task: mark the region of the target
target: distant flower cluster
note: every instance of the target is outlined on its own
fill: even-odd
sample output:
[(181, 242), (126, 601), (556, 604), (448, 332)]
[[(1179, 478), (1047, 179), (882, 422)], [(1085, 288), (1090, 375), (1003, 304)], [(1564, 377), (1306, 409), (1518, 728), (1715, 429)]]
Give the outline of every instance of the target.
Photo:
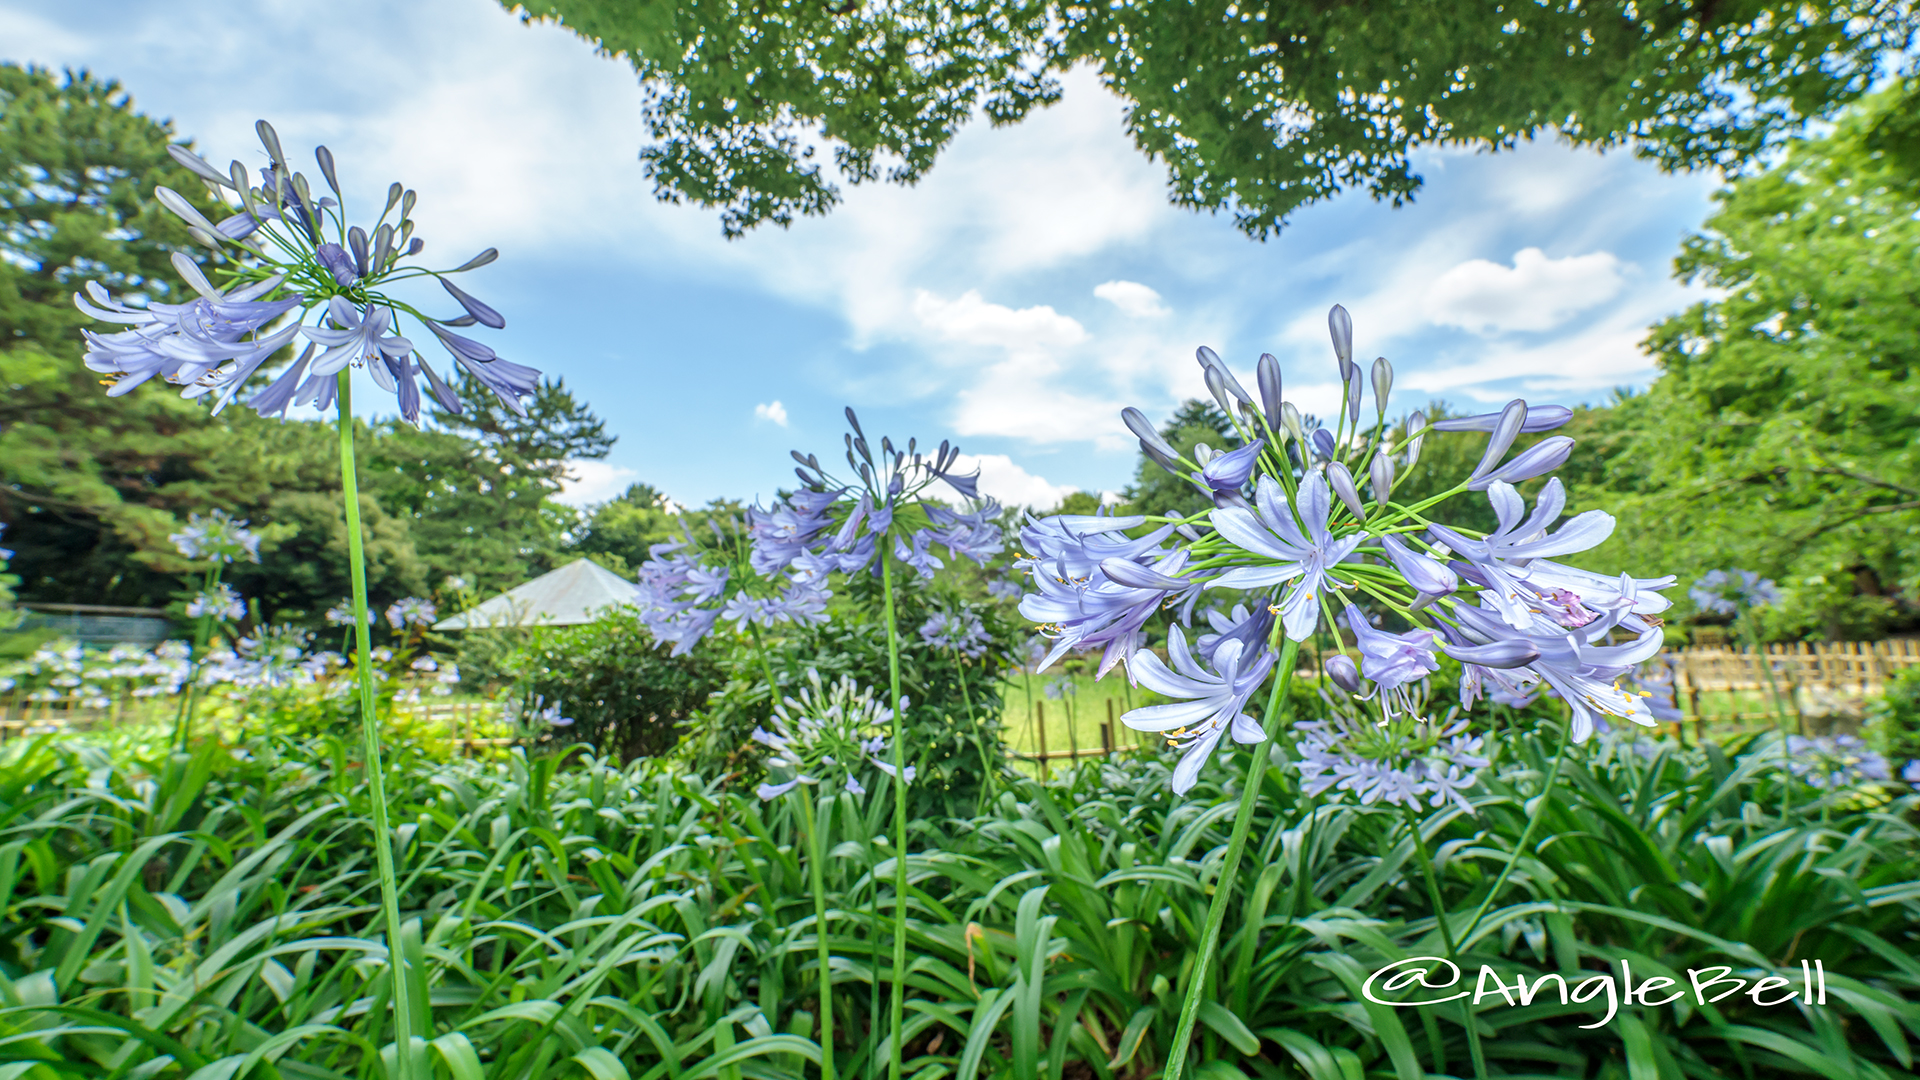
[[(875, 697), (873, 689), (861, 686), (845, 675), (830, 684), (824, 683), (816, 670), (808, 669), (805, 686), (776, 706), (768, 722), (772, 730), (756, 726), (752, 738), (772, 750), (766, 761), (770, 768), (786, 777), (761, 784), (756, 791), (761, 800), (773, 800), (802, 785), (825, 785), (827, 789), (863, 795), (869, 790), (862, 778), (871, 768), (891, 777), (897, 774), (883, 756), (890, 745), (884, 733), (893, 719), (891, 710)], [(906, 783), (913, 783), (917, 771), (911, 764), (905, 768)]]
[[(504, 359), (487, 345), (453, 331), (474, 325), (503, 329), (505, 318), (449, 280), (498, 258), (492, 247), (450, 271), (433, 270), (402, 261), (420, 254), (425, 243), (413, 235), (414, 192), (395, 182), (371, 230), (348, 223), (332, 154), (323, 146), (314, 151), (319, 173), (332, 195), (315, 196), (313, 182), (290, 166), (274, 129), (263, 120), (255, 126), (270, 163), (255, 176), (238, 160), (223, 172), (181, 146), (168, 146), (173, 158), (203, 181), (212, 197), (232, 212), (216, 223), (178, 192), (163, 186), (154, 192), (163, 207), (187, 224), (189, 233), (217, 257), (204, 267), (182, 251), (171, 258), (192, 299), (134, 305), (111, 296), (97, 282), (87, 282), (74, 301), (84, 315), (127, 328), (111, 334), (85, 330), (87, 368), (107, 376), (109, 396), (120, 396), (155, 378), (184, 387), (184, 397), (211, 399), (216, 413), (232, 402), (252, 377), (284, 349), (304, 339), (307, 345), (287, 368), (245, 402), (263, 416), (283, 416), (292, 406), (333, 407), (341, 371), (362, 367), (382, 390), (393, 395), (403, 418), (418, 424), (424, 387), (445, 409), (458, 414), (463, 407), (449, 384), (396, 328), (408, 316), (441, 342), (453, 364), (473, 375), (508, 407), (525, 416), (522, 400), (538, 390), (539, 371)], [(462, 311), (456, 317), (432, 318), (381, 290), (419, 277), (435, 279)]]
[[(764, 508), (753, 506), (727, 529), (711, 521), (712, 544), (696, 543), (690, 531), (684, 539), (653, 546), (639, 573), (635, 602), (655, 642), (671, 646), (672, 655), (684, 655), (725, 619), (739, 627), (826, 623), (831, 577), (878, 569), (875, 557), (887, 555), (928, 580), (947, 564), (935, 550), (943, 548), (948, 559), (965, 558), (983, 566), (1005, 546), (996, 520), (1001, 510), (990, 498), (966, 513), (924, 498), (928, 487), (939, 480), (969, 500), (977, 500), (977, 475), (955, 474), (959, 452), (944, 442), (932, 457), (919, 455), (912, 441), (902, 450), (883, 437), (877, 449), (869, 446), (852, 409), (847, 410), (846, 458), (855, 478), (843, 480), (822, 469), (816, 456), (793, 453), (802, 487)], [(927, 524), (906, 530), (896, 522), (911, 507)]]
[(928, 618), (917, 631), (922, 642), (932, 648), (950, 650), (970, 659), (982, 657), (992, 645), (992, 640), (978, 614), (963, 606), (951, 612), (937, 612)]
[(1730, 617), (1746, 610), (1780, 604), (1781, 594), (1773, 581), (1761, 577), (1757, 572), (1737, 569), (1724, 570), (1714, 569), (1698, 579), (1689, 590), (1689, 597), (1702, 611)]
[[(1570, 409), (1513, 401), (1499, 412), (1435, 420), (1415, 412), (1401, 425), (1386, 422), (1393, 366), (1378, 358), (1367, 372), (1353, 358), (1351, 320), (1336, 306), (1328, 323), (1343, 392), (1332, 430), (1309, 421), (1283, 394), (1279, 362), (1268, 354), (1257, 362), (1257, 400), (1210, 348), (1196, 353), (1205, 386), (1236, 432), (1237, 449), (1180, 454), (1135, 408), (1121, 413), (1145, 454), (1212, 501), (1213, 509), (1182, 517), (1056, 515), (1023, 528), (1021, 567), (1032, 585), (1020, 608), (1053, 643), (1042, 667), (1070, 652), (1101, 652), (1100, 675), (1124, 662), (1131, 678), (1187, 704), (1132, 710), (1123, 719), (1134, 728), (1160, 732), (1185, 750), (1173, 786), (1184, 792), (1223, 737), (1258, 743), (1265, 735), (1246, 711), (1247, 699), (1274, 660), (1275, 638), (1305, 641), (1341, 613), (1356, 647), (1326, 665), (1331, 680), (1378, 708), (1380, 724), (1420, 723), (1409, 688), (1437, 672), (1442, 652), (1462, 663), (1461, 706), (1470, 708), (1483, 697), (1522, 703), (1543, 689), (1559, 695), (1572, 709), (1571, 738), (1584, 742), (1608, 716), (1654, 725), (1647, 701), (1622, 682), (1664, 645), (1657, 615), (1672, 605), (1661, 593), (1675, 578), (1607, 577), (1556, 561), (1602, 543), (1616, 526), (1611, 514), (1592, 509), (1561, 522), (1568, 497), (1558, 478), (1547, 478), (1530, 508), (1516, 485), (1547, 476), (1568, 460), (1574, 440), (1550, 435), (1509, 456), (1520, 435), (1551, 432), (1572, 418)], [(1436, 433), (1476, 433), (1488, 440), (1478, 464), (1448, 490), (1411, 505), (1394, 500), (1395, 479), (1418, 462), (1423, 441)], [(1167, 662), (1145, 647), (1147, 620), (1164, 610), (1188, 626), (1201, 598), (1223, 588), (1242, 594), (1233, 617), (1207, 616), (1212, 630), (1190, 651), (1177, 627), (1169, 636)], [(1491, 502), (1498, 526), (1485, 536), (1456, 529), (1441, 521), (1448, 499), (1479, 492)], [(1390, 615), (1411, 628), (1397, 633), (1375, 629), (1372, 615)], [(1339, 740), (1329, 732), (1315, 745), (1328, 755)], [(1373, 408), (1362, 408), (1369, 381)]]
[(1380, 802), (1416, 809), (1423, 799), (1433, 809), (1452, 803), (1470, 813), (1474, 810), (1463, 794), (1477, 783), (1481, 771), (1491, 763), (1482, 753), (1483, 738), (1468, 733), (1465, 718), (1442, 724), (1418, 723), (1383, 728), (1354, 716), (1342, 715), (1327, 721), (1306, 721), (1293, 724), (1297, 768), (1305, 795), (1319, 795), (1330, 790), (1349, 793), (1364, 805)]
[(223, 621), (238, 621), (244, 618), (247, 612), (246, 604), (232, 587), (223, 582), (213, 584), (212, 588), (199, 593), (186, 605), (185, 614), (190, 618), (208, 617)]
[(1817, 737), (1788, 736), (1786, 740), (1786, 767), (1795, 776), (1820, 789), (1836, 790), (1870, 782), (1888, 782), (1893, 778), (1888, 763), (1883, 756), (1871, 750), (1856, 736), (1841, 734)]
[(206, 515), (191, 514), (189, 524), (168, 538), (187, 559), (206, 561), (219, 565), (234, 563), (243, 557), (258, 564), (260, 537), (248, 528), (248, 521), (232, 519), (224, 510), (214, 509)]

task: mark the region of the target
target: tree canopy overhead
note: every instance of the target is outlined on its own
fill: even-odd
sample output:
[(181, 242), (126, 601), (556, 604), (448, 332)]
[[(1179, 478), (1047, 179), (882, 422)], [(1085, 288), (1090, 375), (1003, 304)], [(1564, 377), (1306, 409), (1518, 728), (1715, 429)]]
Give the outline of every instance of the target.
[(1917, 23), (1909, 0), (1535, 0), (1521, 3), (1406, 0), (1366, 3), (1193, 0), (933, 0), (743, 3), (738, 0), (501, 0), (528, 20), (555, 21), (634, 66), (648, 92), (644, 112), (652, 141), (641, 156), (660, 198), (720, 209), (727, 234), (829, 210), (840, 197), (837, 180), (917, 182), (976, 110), (1005, 125), (1060, 97), (1059, 73), (1086, 62), (1126, 104), (1126, 127), (1139, 148), (1168, 167), (1171, 198), (1180, 205), (1231, 212), (1242, 231), (1264, 239), (1295, 209), (1352, 188), (1399, 205), (1421, 186), (1408, 155), (1434, 142), (1506, 147), (1551, 128), (1579, 145), (1630, 145), (1669, 168), (1735, 165), (1869, 90), (1885, 59), (1911, 44)]

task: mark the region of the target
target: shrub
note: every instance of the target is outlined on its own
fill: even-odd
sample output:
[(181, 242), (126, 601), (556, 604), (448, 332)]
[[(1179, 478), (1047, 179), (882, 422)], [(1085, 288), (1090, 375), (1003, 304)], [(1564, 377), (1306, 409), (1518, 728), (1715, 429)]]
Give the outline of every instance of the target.
[(661, 755), (679, 740), (679, 726), (726, 682), (721, 666), (701, 654), (675, 658), (656, 648), (633, 608), (610, 609), (592, 624), (533, 630), (500, 665), (501, 673), (513, 681), (516, 695), (554, 705), (573, 723), (546, 735), (547, 741), (585, 741), (604, 755), (622, 760)]

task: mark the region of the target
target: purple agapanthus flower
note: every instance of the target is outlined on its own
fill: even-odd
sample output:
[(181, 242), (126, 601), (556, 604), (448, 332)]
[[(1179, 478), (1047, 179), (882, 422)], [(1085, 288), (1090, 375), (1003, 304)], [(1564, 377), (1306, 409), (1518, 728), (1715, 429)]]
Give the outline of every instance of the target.
[(1861, 783), (1890, 781), (1892, 774), (1885, 758), (1867, 747), (1864, 741), (1855, 736), (1841, 734), (1809, 738), (1797, 735), (1788, 736), (1786, 741), (1787, 769), (1814, 787), (1829, 790), (1855, 786)]
[(1170, 628), (1167, 648), (1172, 667), (1148, 650), (1138, 651), (1129, 663), (1129, 672), (1146, 688), (1180, 701), (1136, 709), (1124, 714), (1121, 721), (1133, 729), (1163, 734), (1171, 744), (1183, 748), (1183, 755), (1173, 771), (1171, 787), (1175, 794), (1185, 794), (1193, 786), (1201, 769), (1222, 737), (1230, 732), (1240, 744), (1259, 744), (1265, 737), (1258, 721), (1244, 711), (1248, 701), (1273, 667), (1275, 656), (1267, 649), (1249, 650), (1238, 641), (1225, 641), (1216, 649), (1211, 671), (1190, 652), (1179, 626)]
[(1626, 644), (1614, 646), (1594, 644), (1541, 616), (1534, 616), (1525, 630), (1514, 628), (1500, 611), (1459, 604), (1452, 613), (1468, 637), (1477, 643), (1535, 649), (1540, 655), (1522, 668), (1513, 669), (1522, 683), (1514, 691), (1537, 679), (1550, 685), (1567, 701), (1572, 715), (1571, 732), (1574, 742), (1584, 742), (1594, 733), (1597, 716), (1615, 716), (1649, 727), (1656, 723), (1643, 698), (1620, 687), (1619, 682), (1637, 666), (1657, 654), (1664, 645), (1664, 636), (1658, 628), (1651, 628)]
[(936, 503), (924, 504), (932, 528), (925, 530), (930, 542), (946, 546), (951, 557), (968, 559), (983, 567), (1005, 547), (1004, 533), (993, 521), (1001, 514), (1000, 504), (989, 498), (978, 510), (963, 513)]
[(1441, 524), (1429, 526), (1429, 536), (1467, 561), (1477, 581), (1485, 587), (1481, 602), (1491, 604), (1516, 629), (1532, 625), (1534, 589), (1525, 584), (1532, 560), (1588, 550), (1610, 536), (1616, 523), (1611, 515), (1597, 509), (1579, 514), (1553, 533), (1546, 532), (1565, 510), (1566, 495), (1557, 477), (1544, 485), (1531, 516), (1525, 516), (1525, 502), (1515, 488), (1505, 483), (1494, 483), (1487, 492), (1500, 526), (1484, 539), (1471, 539)]
[(1355, 605), (1347, 604), (1344, 611), (1348, 627), (1355, 637), (1360, 659), (1360, 673), (1375, 684), (1381, 695), (1382, 721), (1413, 709), (1413, 704), (1406, 691), (1407, 684), (1423, 679), (1440, 669), (1434, 650), (1435, 631), (1421, 628), (1398, 634), (1378, 630), (1370, 625), (1366, 616)]
[(97, 320), (125, 324), (132, 328), (109, 336), (82, 330), (87, 345), (86, 367), (114, 378), (108, 396), (122, 396), (155, 376), (177, 384), (196, 384), (228, 362), (250, 360), (253, 366), (291, 340), (297, 328), (289, 327), (260, 341), (251, 337), (303, 303), (299, 297), (261, 300), (278, 289), (284, 279), (279, 274), (223, 292), (215, 290), (192, 261), (176, 253), (174, 264), (200, 296), (183, 304), (152, 303), (141, 309), (116, 301), (95, 282), (88, 282), (74, 300), (80, 311)]
[(1779, 604), (1780, 593), (1773, 580), (1761, 577), (1757, 572), (1739, 569), (1725, 570), (1716, 569), (1708, 572), (1689, 589), (1689, 597), (1704, 611), (1720, 615), (1734, 615), (1743, 610)]
[(1198, 636), (1195, 640), (1195, 650), (1205, 663), (1213, 663), (1215, 651), (1226, 641), (1239, 641), (1244, 649), (1250, 652), (1261, 648), (1269, 640), (1275, 617), (1264, 601), (1257, 601), (1251, 610), (1243, 604), (1236, 604), (1230, 614), (1223, 615), (1218, 610), (1208, 610), (1204, 615), (1214, 632)]
[(963, 608), (954, 612), (936, 612), (923, 623), (918, 632), (922, 641), (933, 648), (950, 649), (968, 658), (977, 658), (984, 655), (991, 643), (991, 637), (987, 633), (979, 616), (971, 611)]
[(395, 602), (386, 609), (385, 616), (390, 626), (397, 631), (410, 627), (430, 627), (437, 618), (437, 609), (435, 604), (429, 600), (417, 597), (408, 597)]
[(1366, 537), (1360, 533), (1336, 539), (1328, 531), (1332, 500), (1325, 479), (1315, 472), (1301, 482), (1297, 504), (1289, 502), (1283, 489), (1270, 477), (1262, 476), (1256, 486), (1256, 508), (1224, 507), (1211, 511), (1211, 520), (1220, 534), (1243, 551), (1275, 563), (1231, 568), (1206, 584), (1208, 589), (1223, 587), (1247, 589), (1294, 583), (1278, 607), (1287, 638), (1300, 642), (1309, 638), (1319, 624), (1321, 592), (1338, 586), (1328, 571), (1355, 550)]
[(1424, 797), (1433, 809), (1452, 803), (1470, 814), (1474, 809), (1465, 796), (1491, 761), (1482, 754), (1483, 738), (1468, 733), (1466, 720), (1457, 721), (1424, 738), (1392, 739), (1363, 753), (1361, 744), (1382, 741), (1351, 718), (1339, 717), (1331, 721), (1305, 721), (1294, 724), (1296, 765), (1304, 795), (1317, 796), (1330, 790), (1350, 792), (1364, 805), (1380, 802), (1416, 809)]
[(211, 617), (227, 621), (236, 621), (245, 617), (247, 609), (244, 602), (233, 588), (224, 582), (214, 583), (212, 589), (200, 592), (186, 605), (185, 614), (190, 618)]
[(255, 563), (259, 562), (260, 537), (250, 529), (246, 520), (234, 520), (224, 510), (214, 509), (206, 515), (190, 514), (188, 525), (167, 537), (185, 558), (225, 564), (237, 561), (243, 557)]
[(1240, 492), (1252, 477), (1264, 445), (1264, 440), (1256, 440), (1229, 452), (1215, 452), (1205, 444), (1196, 445), (1195, 455), (1202, 468), (1191, 475), (1191, 480), (1211, 494), (1217, 505), (1241, 505)]
[(1126, 538), (1120, 531), (1143, 523), (1140, 517), (1060, 516), (1032, 522), (1021, 536), (1031, 554), (1017, 564), (1030, 572), (1035, 591), (1022, 599), (1019, 610), (1055, 642), (1040, 667), (1042, 671), (1070, 650), (1106, 647), (1098, 672), (1102, 677), (1115, 665), (1135, 655), (1145, 623), (1170, 596), (1182, 595), (1190, 602), (1198, 593), (1198, 584), (1181, 575), (1188, 556), (1183, 549), (1167, 551), (1160, 544), (1173, 530), (1168, 526), (1138, 538)]
[(392, 311), (369, 304), (358, 312), (344, 297), (335, 296), (328, 302), (327, 317), (332, 326), (302, 326), (301, 333), (324, 349), (310, 364), (309, 371), (313, 377), (331, 376), (350, 365), (370, 365), (385, 358), (404, 359), (414, 351), (414, 345), (409, 339), (388, 334), (392, 319)]
[[(493, 248), (447, 272), (399, 263), (425, 246), (419, 238), (402, 239), (402, 227), (382, 222), (372, 233), (344, 222), (338, 200), (300, 194), (309, 187), (284, 158), (277, 134), (263, 121), (255, 126), (272, 164), (260, 170), (258, 188), (244, 171), (222, 172), (182, 147), (168, 147), (174, 159), (206, 181), (212, 196), (234, 212), (215, 223), (180, 194), (164, 186), (154, 191), (161, 206), (187, 224), (189, 235), (219, 255), (204, 269), (183, 251), (172, 256), (176, 271), (201, 298), (185, 304), (151, 304), (138, 309), (112, 299), (97, 283), (87, 282), (75, 300), (82, 311), (97, 319), (131, 325), (132, 329), (108, 336), (86, 331), (88, 367), (112, 376), (110, 395), (119, 396), (156, 377), (184, 386), (186, 398), (211, 397), (215, 415), (229, 405), (261, 368), (303, 333), (323, 348), (306, 352), (247, 403), (263, 416), (282, 416), (294, 405), (333, 408), (340, 371), (364, 366), (381, 390), (395, 395), (402, 417), (419, 423), (423, 376), (427, 392), (453, 413), (462, 410), (456, 394), (402, 337), (389, 332), (399, 306), (379, 291), (392, 275), (435, 277), (463, 307), (465, 314), (451, 320), (423, 320), (466, 369), (522, 416), (522, 399), (538, 390), (539, 372), (499, 358), (490, 347), (450, 333), (445, 327), (481, 324), (500, 329), (505, 319), (447, 279), (495, 260)], [(411, 215), (415, 195), (395, 184), (385, 210)], [(325, 182), (339, 193), (331, 153), (322, 146), (315, 151)], [(302, 325), (316, 307), (322, 315), (319, 325)], [(269, 334), (269, 327), (288, 314), (291, 324)], [(208, 281), (208, 272), (227, 280), (219, 290)], [(285, 292), (288, 281), (297, 282), (303, 293)], [(344, 234), (345, 244), (322, 236)]]

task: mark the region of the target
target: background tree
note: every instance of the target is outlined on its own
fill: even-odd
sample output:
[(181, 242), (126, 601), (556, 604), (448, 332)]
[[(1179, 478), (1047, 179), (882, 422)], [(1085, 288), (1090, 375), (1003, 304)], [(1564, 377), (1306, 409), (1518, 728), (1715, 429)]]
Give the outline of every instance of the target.
[(1127, 129), (1139, 149), (1166, 165), (1175, 203), (1230, 213), (1250, 236), (1270, 236), (1293, 209), (1354, 187), (1399, 205), (1421, 186), (1408, 157), (1419, 146), (1454, 142), (1501, 149), (1550, 129), (1579, 145), (1631, 144), (1666, 167), (1737, 166), (1799, 126), (1865, 94), (1885, 58), (1911, 43), (1916, 18), (1907, 0), (1596, 0), (1464, 5), (1437, 0), (1361, 4), (1145, 0), (1116, 4), (1055, 0), (987, 0), (749, 5), (730, 0), (502, 0), (525, 18), (557, 22), (635, 67), (647, 94), (642, 112), (653, 141), (641, 156), (660, 198), (720, 209), (727, 233), (826, 211), (841, 197), (836, 181), (915, 183), (976, 111), (997, 125), (1016, 122), (1060, 96), (1057, 74), (1086, 63), (1125, 104)]
[(1724, 188), (1704, 232), (1688, 239), (1676, 264), (1681, 277), (1721, 293), (1656, 326), (1647, 343), (1664, 374), (1649, 389), (1587, 419), (1588, 430), (1612, 442), (1602, 482), (1631, 497), (1621, 507), (1626, 546), (1610, 549), (1619, 559), (1646, 560), (1629, 549), (1653, 548), (1684, 579), (1717, 566), (1738, 565), (1776, 578), (1787, 595), (1769, 628), (1776, 634), (1862, 635), (1913, 622), (1920, 577), (1920, 387), (1913, 378), (1920, 345), (1920, 179), (1907, 162), (1878, 144), (1892, 116), (1909, 123), (1910, 92), (1896, 88), (1878, 96), (1823, 137), (1798, 141), (1780, 165)]

